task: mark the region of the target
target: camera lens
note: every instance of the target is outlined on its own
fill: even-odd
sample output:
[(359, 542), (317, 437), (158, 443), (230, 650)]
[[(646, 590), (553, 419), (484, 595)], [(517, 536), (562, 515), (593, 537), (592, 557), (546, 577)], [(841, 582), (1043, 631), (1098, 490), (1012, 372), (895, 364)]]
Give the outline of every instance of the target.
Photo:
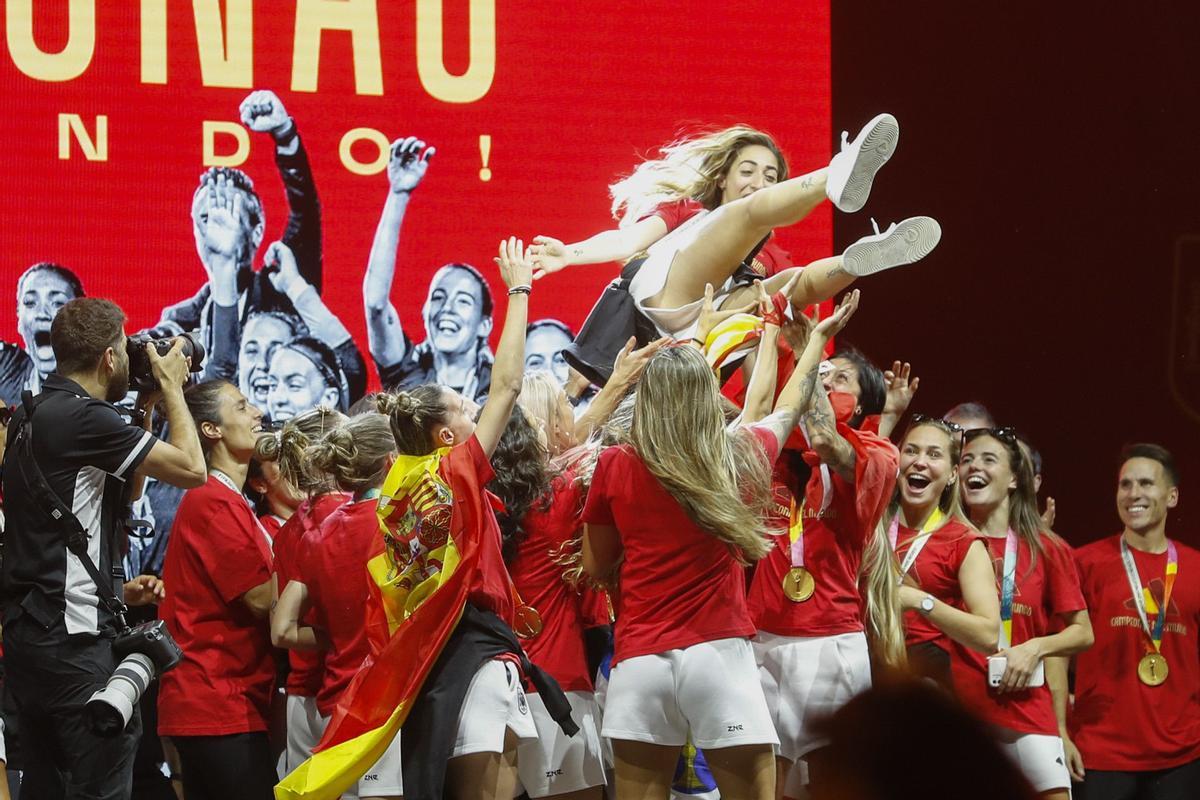
[(128, 725), (138, 701), (155, 676), (155, 665), (149, 657), (140, 653), (134, 653), (127, 656), (121, 661), (103, 689), (93, 694), (86, 704), (86, 711), (92, 730), (100, 736), (116, 736)]

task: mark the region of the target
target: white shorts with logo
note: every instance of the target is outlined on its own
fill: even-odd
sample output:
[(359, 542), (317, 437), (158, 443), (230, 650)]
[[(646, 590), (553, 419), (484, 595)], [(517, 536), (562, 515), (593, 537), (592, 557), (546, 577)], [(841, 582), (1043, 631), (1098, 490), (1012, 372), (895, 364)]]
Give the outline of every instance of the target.
[(763, 693), (766, 699), (780, 743), (778, 754), (793, 762), (810, 752), (828, 744), (828, 740), (815, 734), (813, 728), (816, 722), (833, 714), (855, 696), (871, 686), (870, 658), (865, 633), (857, 632), (821, 637), (788, 637), (759, 631), (754, 640), (753, 646)]
[[(341, 796), (341, 800), (357, 800), (364, 797), (401, 797), (403, 793), (401, 749), (401, 734), (399, 730), (382, 755), (360, 778), (356, 786), (343, 792)], [(324, 717), (322, 721), (322, 728), (327, 725), (330, 718)]]
[(286, 774), (291, 772), (312, 755), (312, 750), (320, 740), (325, 730), (326, 722), (317, 709), (315, 697), (288, 694), (286, 698), (286, 727), (287, 731), (284, 770)]
[(1061, 737), (1057, 735), (1025, 733), (994, 725), (993, 730), (1003, 751), (1016, 763), (1038, 793), (1059, 789), (1071, 789), (1071, 779), (1066, 763), (1065, 753)]
[(538, 736), (536, 740), (523, 742), (519, 745), (517, 761), (520, 783), (517, 793), (525, 792), (532, 798), (546, 797), (605, 785), (604, 763), (599, 731), (599, 712), (592, 691), (571, 691), (565, 693), (571, 708), (571, 716), (580, 729), (575, 736), (567, 736), (549, 714), (539, 694), (533, 693), (526, 695)]
[(498, 659), (485, 662), (473, 676), (460, 711), (456, 737), (451, 758), (482, 752), (503, 753), (506, 731), (511, 730), (520, 742), (536, 739), (538, 734), (521, 682), (519, 669), (511, 661)]
[(690, 732), (692, 741), (701, 750), (756, 744), (778, 744), (767, 705), (756, 677), (753, 650), (746, 638), (727, 638), (658, 653), (626, 659), (612, 668), (607, 693), (602, 732), (603, 737), (683, 747)]

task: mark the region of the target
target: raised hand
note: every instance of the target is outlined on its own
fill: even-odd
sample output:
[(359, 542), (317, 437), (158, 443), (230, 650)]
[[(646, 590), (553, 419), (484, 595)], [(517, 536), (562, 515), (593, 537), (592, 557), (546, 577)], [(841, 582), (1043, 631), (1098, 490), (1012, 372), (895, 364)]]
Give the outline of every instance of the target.
[(236, 261), (240, 244), (243, 237), (242, 222), (243, 193), (230, 185), (224, 174), (220, 174), (214, 183), (209, 183), (207, 195), (207, 213), (202, 223), (202, 233), (204, 240), (206, 253), (217, 259)]
[(427, 146), (423, 140), (411, 136), (406, 138), (395, 140), (391, 146), (387, 170), (391, 191), (395, 193), (411, 192), (416, 189), (425, 175), (429, 162), (436, 152), (436, 148)]
[(293, 251), (281, 241), (277, 241), (268, 246), (264, 256), (264, 264), (268, 269), (266, 273), (271, 283), (277, 291), (287, 295), (296, 282), (307, 283), (299, 271)]
[(711, 283), (707, 283), (701, 310), (697, 323), (694, 339), (699, 344), (703, 345), (712, 329), (722, 322), (730, 317), (740, 313), (753, 313), (756, 309), (758, 303), (754, 302), (741, 307), (728, 309), (714, 309), (714, 290)]
[(519, 286), (530, 286), (532, 281), (532, 255), (530, 249), (526, 248), (523, 241), (516, 237), (510, 237), (506, 240), (501, 240), (499, 247), (499, 256), (494, 259), (500, 269), (502, 278), (509, 289)]
[(615, 358), (612, 374), (610, 381), (622, 386), (631, 386), (637, 381), (651, 359), (656, 353), (671, 342), (670, 337), (663, 337), (651, 342), (639, 349), (634, 349), (636, 342), (636, 337), (631, 337)]
[(540, 235), (534, 237), (531, 249), (534, 261), (535, 269), (532, 279), (537, 280), (549, 274), (559, 271), (569, 265), (566, 248), (563, 242), (554, 238)]
[(844, 328), (858, 308), (860, 297), (860, 291), (856, 289), (845, 296), (831, 315), (820, 321), (814, 328), (812, 334), (827, 341), (832, 338)]
[(239, 106), (239, 112), (243, 125), (249, 129), (258, 132), (270, 133), (279, 141), (282, 134), (289, 133), (293, 130), (290, 118), (278, 96), (270, 90), (257, 90), (250, 93)]
[(911, 365), (907, 362), (901, 362), (897, 360), (893, 364), (890, 370), (884, 371), (884, 379), (887, 389), (885, 403), (881, 414), (892, 415), (898, 418), (903, 415), (909, 406), (913, 396), (918, 388), (919, 378), (911, 376)]

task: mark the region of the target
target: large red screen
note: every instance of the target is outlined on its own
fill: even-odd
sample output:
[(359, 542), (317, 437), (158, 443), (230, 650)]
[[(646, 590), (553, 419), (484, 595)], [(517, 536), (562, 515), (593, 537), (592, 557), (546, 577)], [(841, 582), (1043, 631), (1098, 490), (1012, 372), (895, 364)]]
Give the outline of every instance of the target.
[[(6, 5), (6, 56), (0, 75), (6, 107), (0, 119), (8, 203), (0, 221), (5, 292), (14, 300), (17, 277), (31, 264), (49, 259), (76, 272), (89, 295), (111, 297), (127, 310), (131, 330), (154, 324), (164, 306), (193, 295), (206, 280), (192, 235), (191, 198), (205, 164), (205, 127), (217, 123), (212, 147), (253, 178), (264, 205), (267, 228), (260, 253), (283, 232), (288, 212), (267, 134), (249, 132), (246, 159), (239, 163), (238, 105), (253, 88), (273, 89), (293, 117), (308, 152), (323, 211), (324, 299), (367, 353), (361, 292), (364, 269), (388, 186), (377, 142), (417, 134), (438, 151), (413, 198), (402, 230), (392, 300), (415, 341), (424, 338), (421, 311), (430, 277), (444, 262), (463, 261), (476, 265), (500, 289), (492, 257), (501, 236), (549, 234), (570, 242), (611, 226), (607, 185), (686, 127), (743, 122), (767, 130), (779, 140), (795, 174), (826, 165), (831, 151), (829, 10), (827, 3), (722, 2), (573, 4), (479, 0), (384, 2), (369, 0), (196, 0), (192, 3), (74, 0), (10, 0)], [(537, 284), (529, 317), (556, 317), (577, 328), (617, 265), (577, 266)], [(828, 206), (779, 237), (798, 264), (829, 254), (832, 238)], [(0, 312), (0, 338), (21, 345), (14, 312)], [(363, 128), (350, 150), (348, 167), (345, 136)]]

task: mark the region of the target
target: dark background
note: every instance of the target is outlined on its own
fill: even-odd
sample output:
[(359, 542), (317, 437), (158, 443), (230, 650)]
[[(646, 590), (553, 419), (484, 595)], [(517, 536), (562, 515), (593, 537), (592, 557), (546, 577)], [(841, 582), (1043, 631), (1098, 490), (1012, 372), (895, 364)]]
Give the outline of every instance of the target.
[(1187, 245), (1186, 237), (1200, 237), (1200, 7), (1183, 3), (1130, 7), (1096, 16), (1093, 4), (968, 4), (934, 1), (900, 9), (889, 4), (833, 2), (833, 129), (855, 131), (876, 112), (891, 111), (903, 129), (896, 157), (883, 169), (866, 209), (856, 215), (835, 215), (835, 250), (870, 232), (869, 216), (884, 224), (927, 213), (943, 224), (942, 245), (923, 263), (863, 281), (863, 307), (846, 336), (880, 364), (910, 360), (922, 381), (911, 410), (936, 415), (958, 402), (974, 398), (987, 404), (1002, 425), (1015, 425), (1030, 436), (1045, 458), (1043, 491), (1058, 500), (1057, 531), (1077, 545), (1120, 531), (1114, 500), (1119, 449), (1129, 441), (1155, 441), (1173, 450), (1183, 476), (1180, 505), (1169, 517), (1168, 534), (1200, 546), (1200, 427), (1200, 244)]

